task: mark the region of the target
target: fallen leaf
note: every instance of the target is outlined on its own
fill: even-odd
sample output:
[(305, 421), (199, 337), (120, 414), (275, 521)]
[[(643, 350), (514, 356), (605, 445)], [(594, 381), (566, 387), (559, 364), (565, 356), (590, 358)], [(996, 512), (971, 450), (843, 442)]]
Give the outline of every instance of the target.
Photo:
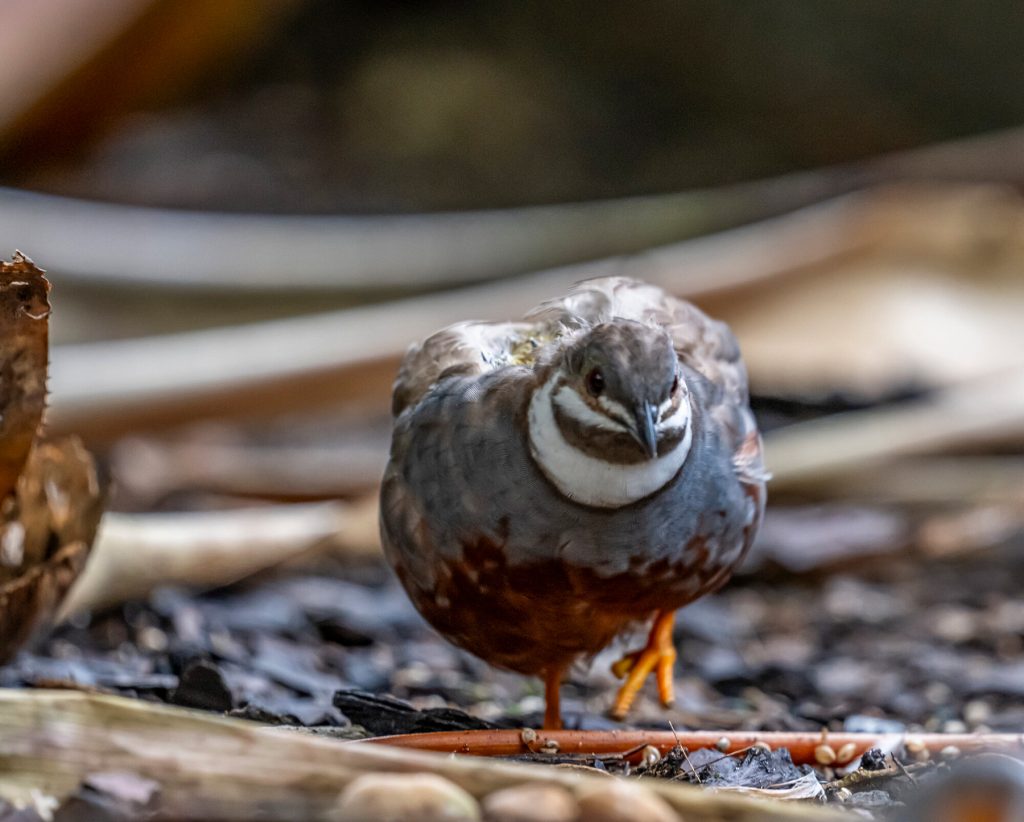
[(0, 527), (0, 544), (21, 542), (17, 564), (0, 570), (0, 663), (9, 658), (52, 620), (66, 593), (84, 567), (102, 511), (102, 498), (93, 460), (77, 439), (68, 438), (60, 441), (39, 444), (31, 453), (26, 468), (4, 513)]
[(0, 261), (0, 499), (7, 497), (14, 488), (25, 463), (39, 427), (45, 403), (48, 348), (49, 286), (43, 272), (26, 256), (17, 251), (11, 263)]
[(0, 262), (0, 482), (0, 663), (10, 657), (53, 617), (70, 586), (83, 567), (98, 525), (102, 507), (100, 487), (92, 458), (76, 438), (47, 442), (37, 439), (46, 397), (48, 344), (49, 286), (40, 268), (18, 252), (11, 263)]

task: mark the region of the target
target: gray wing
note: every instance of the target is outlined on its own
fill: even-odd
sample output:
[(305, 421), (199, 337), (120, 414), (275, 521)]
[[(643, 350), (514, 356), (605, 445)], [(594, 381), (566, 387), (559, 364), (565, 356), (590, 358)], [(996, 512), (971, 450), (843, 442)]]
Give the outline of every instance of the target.
[(406, 353), (393, 386), (392, 413), (397, 417), (405, 408), (415, 405), (431, 387), (444, 377), (457, 375), (474, 376), (514, 362), (517, 349), (532, 329), (525, 323), (462, 322), (438, 331), (421, 343), (412, 345)]
[(658, 287), (627, 277), (608, 277), (579, 283), (565, 297), (543, 304), (527, 316), (528, 321), (545, 326), (574, 330), (619, 318), (660, 325), (669, 332), (681, 362), (707, 379), (713, 387), (708, 410), (721, 427), (723, 434), (733, 450), (733, 464), (741, 481), (761, 484), (769, 478), (763, 463), (761, 442), (754, 417), (749, 408), (747, 375), (736, 339), (726, 324), (712, 319), (691, 303), (677, 298)]

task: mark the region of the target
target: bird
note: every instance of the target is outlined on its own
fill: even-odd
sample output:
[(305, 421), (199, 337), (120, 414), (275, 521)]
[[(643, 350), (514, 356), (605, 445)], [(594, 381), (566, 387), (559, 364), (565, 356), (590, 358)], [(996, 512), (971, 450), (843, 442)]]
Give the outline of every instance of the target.
[(660, 288), (636, 279), (616, 276), (583, 281), (514, 322), (465, 321), (440, 330), (407, 350), (392, 388), (392, 444), (380, 491), (380, 534), (385, 556), (417, 610), (444, 638), (496, 667), (542, 678), (545, 696), (544, 729), (561, 729), (560, 685), (573, 665), (650, 622), (646, 646), (625, 655), (612, 669), (623, 681), (609, 713), (623, 720), (652, 672), (663, 705), (672, 705), (676, 654), (673, 638), (675, 610), (722, 586), (749, 550), (763, 519), (767, 479), (761, 437), (749, 404), (747, 375), (736, 340), (728, 326)]

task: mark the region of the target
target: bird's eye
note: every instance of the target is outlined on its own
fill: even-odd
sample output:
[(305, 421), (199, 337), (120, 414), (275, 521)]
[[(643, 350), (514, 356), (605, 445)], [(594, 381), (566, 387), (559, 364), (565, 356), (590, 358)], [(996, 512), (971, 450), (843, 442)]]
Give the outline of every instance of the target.
[(587, 390), (592, 396), (597, 397), (602, 393), (605, 387), (605, 379), (600, 369), (594, 368), (587, 374), (586, 381)]

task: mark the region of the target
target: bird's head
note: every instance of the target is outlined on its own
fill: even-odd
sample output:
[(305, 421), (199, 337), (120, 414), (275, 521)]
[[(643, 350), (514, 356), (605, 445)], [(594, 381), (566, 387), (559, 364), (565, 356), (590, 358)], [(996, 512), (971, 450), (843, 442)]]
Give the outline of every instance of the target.
[[(594, 326), (569, 342), (546, 382), (536, 391), (531, 403), (530, 424), (531, 449), (544, 470), (569, 496), (632, 500), (667, 471), (671, 463), (677, 471), (689, 447), (690, 397), (670, 335), (662, 328), (634, 321), (616, 320)], [(589, 494), (582, 486), (593, 485), (599, 475), (622, 492)], [(555, 477), (565, 475), (560, 483)]]
[(617, 321), (597, 325), (566, 349), (561, 371), (565, 386), (552, 399), (585, 427), (597, 426), (605, 430), (617, 430), (633, 439), (641, 456), (652, 459), (659, 455), (661, 440), (674, 431), (661, 424), (682, 401), (685, 390), (672, 340), (664, 329), (631, 321)]

